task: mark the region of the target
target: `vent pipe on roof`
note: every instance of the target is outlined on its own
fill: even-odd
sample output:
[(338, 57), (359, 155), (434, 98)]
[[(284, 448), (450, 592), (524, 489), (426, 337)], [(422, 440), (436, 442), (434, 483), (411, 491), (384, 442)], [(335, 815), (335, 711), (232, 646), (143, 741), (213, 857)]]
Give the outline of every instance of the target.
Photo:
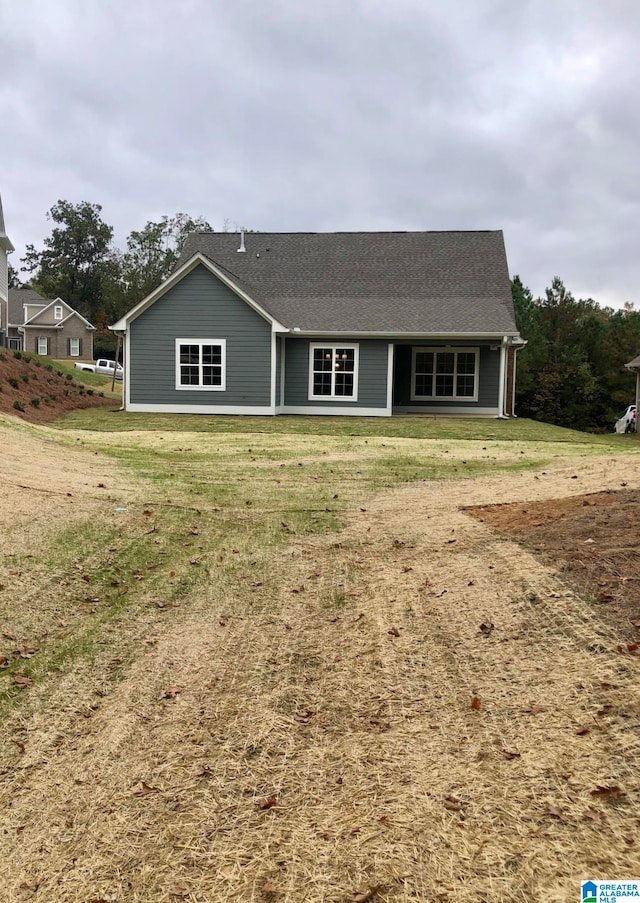
[(245, 253), (246, 251), (245, 245), (244, 230), (242, 230), (240, 234), (240, 246), (237, 250), (238, 253)]

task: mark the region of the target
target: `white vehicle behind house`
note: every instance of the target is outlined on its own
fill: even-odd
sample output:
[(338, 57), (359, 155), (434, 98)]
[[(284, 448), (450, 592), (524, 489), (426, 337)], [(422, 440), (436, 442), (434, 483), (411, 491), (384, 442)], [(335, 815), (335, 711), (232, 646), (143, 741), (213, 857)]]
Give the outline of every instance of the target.
[(112, 360), (106, 359), (98, 359), (95, 363), (75, 362), (75, 368), (77, 369), (113, 377), (115, 368), (115, 378), (119, 380), (123, 379), (123, 369), (121, 365)]
[(630, 405), (620, 417), (619, 417), (614, 426), (614, 433), (629, 433), (636, 432), (637, 426), (637, 414), (635, 405)]

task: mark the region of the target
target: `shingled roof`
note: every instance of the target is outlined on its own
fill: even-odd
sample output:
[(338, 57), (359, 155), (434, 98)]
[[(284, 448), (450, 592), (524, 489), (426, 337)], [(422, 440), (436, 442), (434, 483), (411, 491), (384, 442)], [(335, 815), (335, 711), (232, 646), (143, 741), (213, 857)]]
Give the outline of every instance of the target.
[(24, 304), (37, 304), (43, 307), (51, 303), (35, 290), (27, 287), (21, 287), (19, 288), (10, 288), (8, 292), (8, 323), (13, 326), (24, 324)]
[(331, 332), (405, 334), (517, 334), (502, 231), (458, 231), (444, 232), (245, 233), (245, 253), (239, 253), (240, 235), (236, 233), (193, 233), (186, 239), (178, 268), (198, 252), (208, 258), (240, 288), (284, 326), (310, 332)]

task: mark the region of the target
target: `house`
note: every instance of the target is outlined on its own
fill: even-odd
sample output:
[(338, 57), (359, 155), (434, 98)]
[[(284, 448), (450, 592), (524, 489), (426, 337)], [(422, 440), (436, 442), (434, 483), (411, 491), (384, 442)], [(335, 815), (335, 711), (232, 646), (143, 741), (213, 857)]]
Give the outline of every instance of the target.
[(8, 287), (8, 255), (15, 250), (6, 232), (1, 197), (0, 200), (0, 345), (6, 345), (7, 319)]
[(23, 350), (59, 359), (70, 358), (93, 358), (93, 334), (96, 328), (62, 299), (46, 300), (36, 290), (29, 288), (8, 289), (5, 344), (10, 348)]
[(506, 417), (513, 413), (516, 350), (523, 346), (515, 321), (503, 235), (500, 231), (451, 232), (245, 233), (193, 233), (187, 239), (175, 272), (110, 328), (124, 338), (125, 382), (124, 405), (129, 411), (219, 414), (310, 414), (388, 416), (398, 411)]

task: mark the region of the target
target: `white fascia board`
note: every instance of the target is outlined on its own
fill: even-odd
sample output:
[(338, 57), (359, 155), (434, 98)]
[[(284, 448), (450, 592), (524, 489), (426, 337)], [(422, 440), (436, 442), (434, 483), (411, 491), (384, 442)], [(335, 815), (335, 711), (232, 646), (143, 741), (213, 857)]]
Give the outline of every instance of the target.
[(61, 321), (58, 321), (58, 327), (63, 327), (65, 323), (66, 323), (75, 316), (83, 322), (88, 329), (93, 330), (97, 329), (90, 322), (77, 311), (73, 309), (69, 308), (71, 313)]
[[(361, 339), (365, 338), (376, 339), (383, 339), (391, 341), (404, 341), (408, 340), (417, 341), (479, 341), (483, 340), (490, 341), (503, 340), (505, 332), (491, 333), (479, 333), (475, 332), (455, 333), (414, 332), (410, 333), (374, 332), (323, 330), (313, 330), (291, 329), (286, 332), (292, 336), (311, 338), (323, 337), (329, 339)], [(520, 338), (518, 333), (506, 333), (508, 337), (514, 341)]]
[(197, 252), (155, 290), (114, 324), (107, 327), (113, 331), (122, 331), (127, 329), (128, 325), (150, 307), (161, 297), (197, 266), (202, 265), (214, 275), (270, 324), (274, 332), (288, 332), (287, 328), (277, 321), (262, 307), (234, 283), (232, 279), (221, 270), (209, 259), (201, 253)]

